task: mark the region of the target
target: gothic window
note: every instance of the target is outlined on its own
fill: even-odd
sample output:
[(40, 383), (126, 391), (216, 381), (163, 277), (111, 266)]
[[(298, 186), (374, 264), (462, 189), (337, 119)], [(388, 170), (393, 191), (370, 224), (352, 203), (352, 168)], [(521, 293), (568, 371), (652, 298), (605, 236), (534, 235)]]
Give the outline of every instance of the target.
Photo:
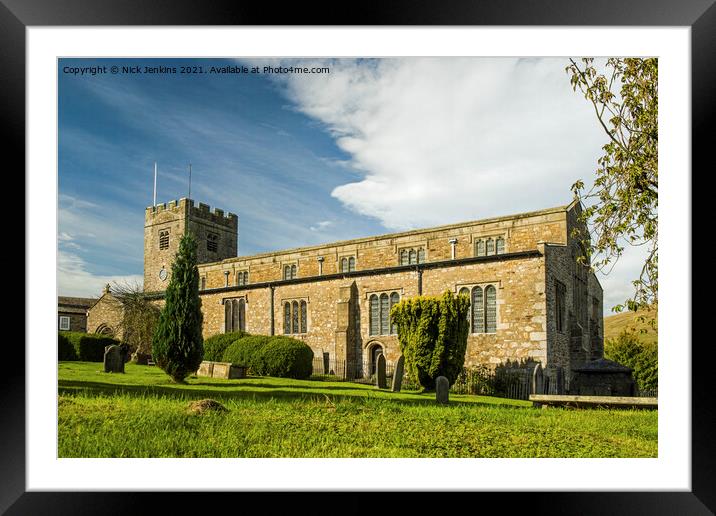
[(284, 334), (296, 334), (307, 333), (307, 302), (304, 300), (299, 301), (286, 301), (284, 304)]
[(299, 306), (297, 301), (292, 301), (292, 323), (291, 327), (292, 329), (292, 333), (299, 333)]
[(241, 298), (237, 299), (228, 299), (224, 300), (225, 312), (225, 333), (227, 333), (245, 330), (245, 314), (246, 304), (245, 299)]
[(307, 304), (305, 300), (300, 301), (300, 333), (307, 333)]
[[(460, 295), (466, 296), (469, 300), (470, 296), (470, 290), (466, 287), (462, 287), (459, 292), (459, 296)], [(468, 323), (471, 319), (472, 302), (469, 309), (468, 310)]]
[(291, 334), (291, 306), (289, 302), (284, 303), (284, 334)]
[(485, 241), (481, 239), (476, 242), (476, 256), (485, 256)]
[(163, 230), (159, 232), (159, 249), (161, 250), (165, 250), (169, 248), (169, 230)]
[(484, 333), (484, 315), (483, 292), (482, 288), (478, 286), (472, 289), (472, 333)]
[(397, 333), (397, 327), (392, 321), (390, 314), (390, 309), (400, 301), (400, 295), (396, 292), (389, 293), (384, 293), (379, 296), (375, 294), (371, 295), (369, 301), (369, 335), (388, 335)]
[(408, 251), (404, 249), (400, 253), (400, 265), (408, 265)]
[(291, 265), (291, 279), (293, 279), (297, 277), (297, 267), (294, 263), (294, 265)]
[(218, 235), (213, 233), (208, 233), (207, 236), (207, 250), (211, 252), (216, 252), (218, 249)]
[(374, 294), (370, 298), (370, 335), (379, 335), (379, 322), (380, 316), (379, 301), (378, 296)]
[(409, 252), (409, 264), (413, 264), (417, 263), (417, 254), (415, 250), (416, 249), (410, 249)]
[(425, 261), (425, 252), (424, 248), (420, 248), (418, 249), (417, 258), (417, 263), (424, 263)]
[(504, 238), (500, 237), (497, 237), (496, 242), (496, 254), (503, 254), (505, 251), (505, 243)]
[[(399, 302), (400, 298), (399, 294), (397, 292), (393, 292), (390, 296), (390, 309), (392, 310), (393, 306)], [(390, 333), (393, 334), (397, 334), (397, 326), (393, 321), (391, 317), (391, 322)]]
[(236, 273), (236, 280), (237, 286), (241, 286), (249, 284), (248, 283), (248, 271), (241, 271)]
[(351, 272), (355, 271), (355, 258), (351, 256), (348, 260), (348, 271)]
[(493, 239), (492, 238), (488, 238), (486, 242), (486, 254), (489, 255), (494, 255), (495, 253), (495, 243)]
[(340, 272), (348, 272), (348, 262), (347, 258), (342, 258), (340, 262)]
[(205, 290), (206, 288), (206, 277), (204, 276), (202, 277), (201, 278), (201, 284), (200, 288), (201, 290)]
[(291, 275), (291, 269), (289, 265), (286, 265), (284, 268), (284, 275), (283, 279), (285, 280), (290, 279)]
[(496, 333), (496, 288), (492, 285), (490, 285), (485, 288), (485, 303), (486, 307), (485, 314), (485, 329), (486, 333)]

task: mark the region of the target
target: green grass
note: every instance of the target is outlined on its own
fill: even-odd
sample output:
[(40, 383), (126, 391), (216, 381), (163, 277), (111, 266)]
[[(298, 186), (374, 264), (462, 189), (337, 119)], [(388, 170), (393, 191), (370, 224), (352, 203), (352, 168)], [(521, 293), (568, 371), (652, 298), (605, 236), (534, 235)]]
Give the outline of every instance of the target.
[[(616, 338), (625, 330), (635, 333), (638, 337), (640, 341), (646, 344), (656, 343), (658, 339), (658, 333), (650, 326), (648, 322), (639, 322), (635, 319), (642, 315), (646, 316), (648, 320), (652, 313), (650, 312), (633, 312), (627, 311), (604, 317), (604, 336), (605, 340)], [(646, 333), (640, 333), (643, 329)]]
[[(450, 406), (437, 406), (431, 393), (380, 391), (371, 386), (342, 382), (318, 382), (261, 377), (236, 380), (189, 378), (187, 385), (175, 385), (159, 368), (126, 364), (126, 374), (105, 374), (98, 363), (65, 362), (59, 364), (59, 457), (657, 457), (657, 411), (535, 409), (527, 402), (480, 396), (450, 395)], [(224, 413), (189, 414), (186, 407), (192, 399), (214, 398), (230, 410)]]

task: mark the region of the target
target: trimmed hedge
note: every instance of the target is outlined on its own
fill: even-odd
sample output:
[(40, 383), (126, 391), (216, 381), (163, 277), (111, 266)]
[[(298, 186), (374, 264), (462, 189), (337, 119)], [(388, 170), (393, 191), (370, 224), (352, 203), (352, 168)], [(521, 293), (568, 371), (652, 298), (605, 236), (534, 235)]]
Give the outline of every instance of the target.
[(58, 360), (63, 361), (78, 361), (77, 355), (73, 346), (70, 342), (66, 335), (59, 331), (58, 338)]
[(204, 355), (203, 360), (208, 361), (222, 361), (227, 348), (233, 343), (239, 339), (248, 335), (247, 333), (240, 331), (232, 332), (214, 335), (208, 338), (204, 342)]
[(309, 346), (302, 341), (284, 336), (269, 336), (255, 335), (239, 339), (228, 347), (224, 355), (223, 361), (246, 366), (253, 375), (302, 379), (308, 378), (312, 373), (313, 352)]
[(312, 363), (314, 355), (312, 349), (302, 341), (287, 337), (273, 337), (260, 352), (260, 359), (263, 369), (261, 374), (267, 376), (300, 379), (307, 379), (312, 373)]
[[(120, 341), (105, 335), (94, 334), (90, 334), (79, 332), (59, 332), (59, 343), (58, 358), (61, 360), (74, 360), (96, 362), (103, 362), (105, 346), (114, 345), (120, 345)], [(65, 353), (64, 356), (68, 356), (67, 346), (62, 343), (62, 338), (66, 339), (74, 350), (74, 358), (61, 358), (60, 353)]]
[(252, 335), (243, 337), (236, 340), (228, 346), (222, 358), (224, 362), (230, 362), (234, 364), (248, 367), (249, 374), (262, 375), (263, 367), (261, 360), (261, 351), (268, 343), (274, 337), (262, 335)]

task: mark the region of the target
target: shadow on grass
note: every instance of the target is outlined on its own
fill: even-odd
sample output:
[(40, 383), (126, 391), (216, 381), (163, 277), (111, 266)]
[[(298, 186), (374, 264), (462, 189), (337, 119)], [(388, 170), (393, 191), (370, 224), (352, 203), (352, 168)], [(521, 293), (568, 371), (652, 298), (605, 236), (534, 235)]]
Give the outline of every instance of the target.
[[(159, 385), (134, 385), (68, 380), (59, 380), (58, 385), (58, 394), (80, 394), (93, 397), (121, 394), (140, 397), (145, 396), (164, 396), (182, 400), (209, 398), (229, 400), (258, 400), (288, 402), (300, 400), (312, 400), (323, 401), (328, 397), (333, 401), (347, 401), (359, 403), (377, 401), (418, 406), (435, 405), (435, 400), (431, 398), (390, 398), (390, 391), (363, 391), (371, 394), (381, 392), (389, 396), (354, 396), (334, 393), (329, 391), (337, 390), (335, 386), (320, 389), (328, 392), (311, 392), (309, 386), (280, 385), (281, 389), (275, 384), (245, 384), (246, 390), (238, 390), (242, 386), (232, 385), (236, 390), (227, 393), (223, 384), (191, 383), (181, 387), (175, 384)], [(528, 407), (514, 405), (452, 400), (449, 405), (458, 406), (471, 406), (498, 407), (510, 409), (523, 409)], [(203, 389), (191, 388), (198, 385), (204, 387), (215, 387), (219, 385), (220, 389)], [(253, 387), (267, 387), (272, 390), (249, 390)], [(416, 396), (419, 393), (404, 393)], [(295, 390), (285, 390), (286, 386)], [(295, 389), (306, 389), (304, 392)], [(341, 387), (338, 389), (346, 389), (349, 387)]]

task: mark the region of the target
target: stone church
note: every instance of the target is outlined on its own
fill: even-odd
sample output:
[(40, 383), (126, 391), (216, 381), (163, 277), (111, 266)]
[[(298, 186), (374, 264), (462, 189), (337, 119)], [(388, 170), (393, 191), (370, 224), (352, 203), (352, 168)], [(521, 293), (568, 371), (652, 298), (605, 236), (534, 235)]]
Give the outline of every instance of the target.
[[(390, 363), (400, 356), (395, 326), (390, 322), (389, 309), (399, 300), (418, 295), (439, 295), (446, 290), (470, 296), (471, 304), (466, 366), (484, 364), (493, 367), (510, 363), (540, 362), (549, 377), (560, 367), (568, 383), (575, 369), (603, 356), (602, 289), (595, 275), (576, 259), (583, 253), (573, 230), (586, 230), (578, 221), (579, 202), (539, 211), (246, 256), (237, 256), (238, 216), (186, 198), (146, 208), (144, 232), (144, 291), (160, 301), (171, 274), (171, 266), (182, 232), (191, 231), (197, 238), (204, 337), (240, 329), (253, 334), (286, 335), (305, 341), (318, 356), (345, 364), (345, 375), (354, 378), (382, 352)], [(110, 302), (111, 294), (108, 289), (88, 314), (88, 332), (109, 327), (118, 317)]]

